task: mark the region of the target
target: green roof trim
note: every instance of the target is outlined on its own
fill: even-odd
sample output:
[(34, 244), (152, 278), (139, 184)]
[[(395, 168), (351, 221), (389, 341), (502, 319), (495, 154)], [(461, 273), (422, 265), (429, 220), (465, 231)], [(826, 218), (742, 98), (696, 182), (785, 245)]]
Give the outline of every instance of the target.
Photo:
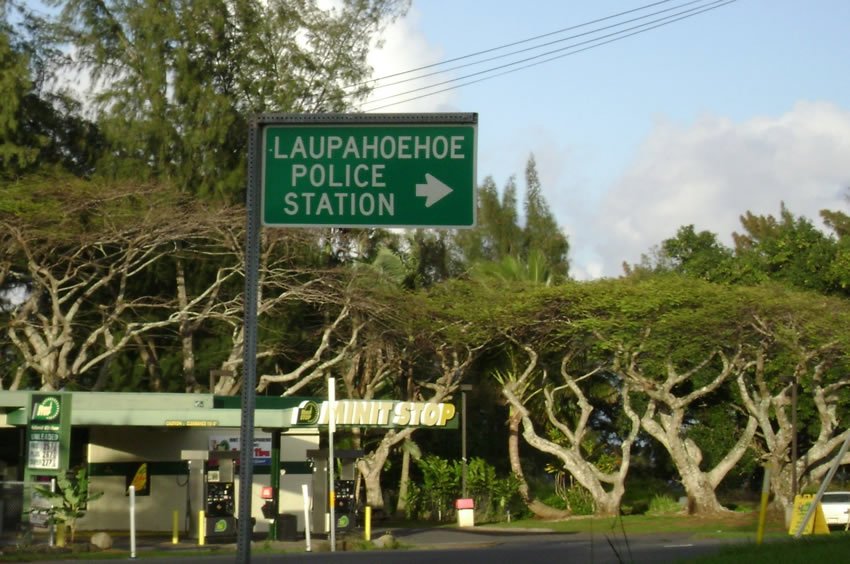
[[(275, 410), (296, 408), (303, 400), (323, 401), (321, 398), (302, 397), (258, 396), (255, 398), (257, 410)], [(216, 409), (241, 409), (241, 397), (237, 396), (214, 396), (213, 400), (213, 404)]]

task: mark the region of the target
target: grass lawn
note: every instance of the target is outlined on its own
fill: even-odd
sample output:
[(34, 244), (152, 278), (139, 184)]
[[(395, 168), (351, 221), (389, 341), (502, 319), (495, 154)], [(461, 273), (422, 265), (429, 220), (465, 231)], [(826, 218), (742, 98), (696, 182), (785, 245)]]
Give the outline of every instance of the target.
[[(758, 521), (758, 512), (733, 512), (722, 516), (701, 517), (678, 514), (654, 515), (640, 515), (604, 518), (581, 517), (558, 521), (524, 520), (515, 521), (509, 524), (501, 523), (500, 526), (522, 528), (544, 528), (559, 532), (590, 533), (599, 533), (609, 531), (630, 534), (667, 533), (686, 533), (709, 537), (745, 538), (750, 536), (755, 539)], [(778, 513), (770, 513), (766, 520), (765, 537), (776, 537), (787, 536), (787, 530), (784, 525), (784, 517)]]
[(808, 564), (813, 562), (834, 563), (847, 562), (850, 557), (850, 537), (842, 532), (838, 535), (822, 536), (806, 538), (796, 541), (791, 539), (766, 543), (760, 546), (753, 544), (747, 544), (731, 546), (723, 549), (717, 554), (690, 561), (700, 564), (729, 564), (744, 563), (755, 564), (759, 563)]
[(691, 561), (701, 564), (751, 564), (770, 563), (797, 564), (850, 562), (850, 535), (842, 530), (833, 530), (830, 535), (806, 536), (796, 541), (789, 535), (784, 523), (784, 517), (778, 513), (768, 513), (765, 531), (765, 541), (761, 546), (755, 543), (758, 520), (758, 511), (747, 512), (737, 512), (715, 517), (698, 517), (685, 515), (627, 516), (620, 518), (576, 518), (560, 521), (522, 520), (500, 526), (523, 528), (544, 528), (560, 532), (607, 534), (621, 536), (625, 530), (625, 535), (679, 533), (691, 534), (699, 537), (750, 541), (733, 544), (714, 555)]

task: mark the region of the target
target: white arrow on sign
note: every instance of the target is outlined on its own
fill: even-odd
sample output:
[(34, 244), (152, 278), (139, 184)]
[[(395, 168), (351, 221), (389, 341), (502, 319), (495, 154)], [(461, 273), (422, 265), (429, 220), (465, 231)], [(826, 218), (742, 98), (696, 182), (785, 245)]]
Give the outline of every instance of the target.
[(425, 207), (430, 207), (452, 192), (453, 190), (441, 181), (432, 175), (426, 173), (425, 178), (425, 184), (416, 184), (416, 197), (426, 197)]

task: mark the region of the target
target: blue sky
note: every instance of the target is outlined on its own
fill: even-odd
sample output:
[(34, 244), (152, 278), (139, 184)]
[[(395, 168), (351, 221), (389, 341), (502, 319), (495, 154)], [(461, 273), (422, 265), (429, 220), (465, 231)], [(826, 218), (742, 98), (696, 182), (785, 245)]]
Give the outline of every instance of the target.
[[(850, 184), (850, 85), (848, 80), (850, 3), (845, 0), (739, 0), (715, 10), (597, 48), (528, 69), (379, 111), (458, 111), (479, 113), (478, 177), (493, 176), (500, 187), (515, 174), (523, 187), (522, 174), (529, 154), (534, 153), (548, 202), (571, 241), (571, 269), (577, 278), (619, 275), (622, 261), (634, 262), (685, 223), (715, 232), (727, 243), (745, 211), (776, 215), (783, 200), (792, 212), (816, 220), (822, 208), (849, 210), (844, 197)], [(538, 35), (650, 4), (649, 0), (590, 1), (415, 0), (409, 14), (386, 30), (384, 48), (373, 53), (376, 77)], [(621, 18), (625, 19), (686, 3), (676, 0)], [(615, 19), (571, 32), (578, 33), (620, 21)], [(448, 74), (451, 76), (480, 69), (476, 67)], [(375, 94), (386, 97), (389, 88)]]

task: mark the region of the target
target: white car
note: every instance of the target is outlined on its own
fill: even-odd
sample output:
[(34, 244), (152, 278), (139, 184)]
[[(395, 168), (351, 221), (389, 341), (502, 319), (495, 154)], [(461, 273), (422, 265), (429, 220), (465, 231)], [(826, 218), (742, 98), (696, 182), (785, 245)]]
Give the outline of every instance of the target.
[(850, 520), (850, 492), (840, 491), (833, 491), (829, 492), (824, 492), (821, 502), (826, 522), (828, 526), (842, 526), (847, 527)]

